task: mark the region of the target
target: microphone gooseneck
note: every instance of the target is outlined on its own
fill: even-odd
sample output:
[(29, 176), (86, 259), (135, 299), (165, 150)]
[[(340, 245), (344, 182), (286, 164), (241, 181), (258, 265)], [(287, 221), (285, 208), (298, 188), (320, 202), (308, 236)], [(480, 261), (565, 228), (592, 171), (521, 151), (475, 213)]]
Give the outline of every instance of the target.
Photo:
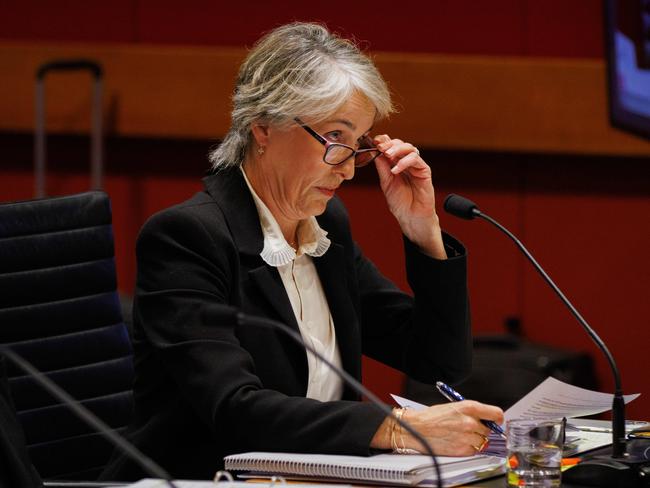
[(0, 345), (0, 354), (6, 358), (36, 381), (40, 386), (54, 397), (72, 410), (77, 416), (93, 429), (100, 433), (116, 447), (139, 465), (150, 475), (165, 480), (170, 488), (177, 488), (170, 474), (128, 441), (71, 396), (21, 356), (6, 345)]
[[(606, 357), (613, 374), (615, 385), (615, 390), (613, 402), (613, 446), (612, 453), (613, 457), (625, 457), (625, 423), (623, 393), (619, 371), (615, 361), (607, 346), (553, 281), (518, 238), (512, 234), (509, 230), (488, 215), (481, 212), (475, 203), (459, 195), (451, 194), (446, 198), (444, 207), (447, 212), (465, 219), (478, 217), (492, 224), (512, 240), (532, 264), (537, 271), (579, 322), (591, 338)], [(472, 214), (471, 218), (466, 216)]]
[[(611, 461), (613, 477), (631, 479), (630, 470), (622, 470), (621, 466), (626, 462), (631, 466), (645, 461), (630, 458), (626, 452), (625, 421), (625, 406), (619, 370), (614, 359), (607, 346), (543, 269), (526, 248), (511, 232), (498, 222), (489, 216), (481, 212), (476, 204), (461, 196), (452, 194), (447, 197), (444, 207), (447, 212), (455, 216), (466, 219), (478, 217), (492, 224), (512, 240), (578, 321), (590, 337), (606, 357), (613, 375), (615, 384), (615, 390), (612, 406), (612, 456), (607, 459)], [(567, 478), (571, 477), (573, 481), (595, 486), (609, 486), (611, 478), (603, 476), (603, 471), (599, 469), (605, 466), (601, 463), (591, 472), (588, 462), (583, 462), (564, 473)]]
[(392, 409), (380, 400), (377, 396), (344, 370), (334, 365), (318, 351), (305, 341), (299, 333), (283, 323), (269, 319), (258, 317), (248, 316), (241, 313), (237, 313), (237, 319), (239, 324), (246, 324), (257, 325), (274, 329), (278, 329), (303, 347), (326, 365), (333, 371), (349, 386), (357, 393), (366, 397), (377, 408), (387, 416), (391, 418), (406, 431), (416, 438), (431, 458), (436, 475), (437, 485), (438, 488), (443, 488), (443, 483), (440, 468), (435, 455), (429, 443), (414, 429), (406, 422), (393, 414)]
[(614, 378), (615, 388), (612, 411), (613, 419), (613, 433), (612, 457), (624, 457), (626, 452), (625, 439), (625, 418), (624, 411), (625, 407), (619, 370), (613, 357), (606, 345), (595, 331), (586, 321), (578, 311), (538, 263), (526, 248), (514, 235), (498, 222), (489, 216), (476, 209), (476, 216), (489, 222), (499, 229), (509, 237), (525, 255), (542, 277), (571, 312), (605, 356), (608, 362)]

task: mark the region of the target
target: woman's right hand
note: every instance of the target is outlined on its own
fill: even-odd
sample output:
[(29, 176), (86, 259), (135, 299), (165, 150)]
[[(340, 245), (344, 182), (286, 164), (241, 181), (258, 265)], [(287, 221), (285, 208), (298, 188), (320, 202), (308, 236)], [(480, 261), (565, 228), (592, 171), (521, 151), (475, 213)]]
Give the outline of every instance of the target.
[[(407, 409), (401, 418), (421, 434), (428, 442), (436, 455), (457, 456), (465, 456), (472, 455), (483, 449), (487, 444), (486, 439), (491, 430), (479, 420), (491, 420), (499, 424), (503, 423), (503, 411), (497, 407), (470, 400), (434, 405), (419, 411)], [(393, 419), (386, 419), (373, 438), (371, 447), (389, 449), (396, 446), (391, 446), (391, 432), (393, 423)], [(399, 447), (404, 447), (424, 453), (424, 449), (414, 437), (400, 427), (396, 425), (395, 441)]]

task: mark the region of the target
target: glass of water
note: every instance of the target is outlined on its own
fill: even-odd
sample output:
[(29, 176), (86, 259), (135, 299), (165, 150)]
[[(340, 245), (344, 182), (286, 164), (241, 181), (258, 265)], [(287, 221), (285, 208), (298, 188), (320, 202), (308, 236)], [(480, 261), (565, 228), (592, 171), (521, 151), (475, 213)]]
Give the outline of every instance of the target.
[(525, 420), (509, 420), (506, 425), (507, 447), (507, 478), (508, 486), (525, 487), (559, 487), (561, 479), (561, 465), (564, 436), (564, 425), (562, 420), (553, 421)]

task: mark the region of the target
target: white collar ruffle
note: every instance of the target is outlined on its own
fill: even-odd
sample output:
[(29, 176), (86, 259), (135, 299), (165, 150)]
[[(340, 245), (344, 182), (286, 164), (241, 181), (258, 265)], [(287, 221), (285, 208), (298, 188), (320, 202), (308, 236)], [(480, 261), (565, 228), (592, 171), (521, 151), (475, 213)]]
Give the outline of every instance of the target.
[(319, 257), (325, 254), (331, 245), (331, 241), (327, 236), (327, 232), (320, 227), (315, 217), (310, 217), (301, 221), (298, 226), (297, 236), (299, 245), (297, 251), (286, 241), (276, 220), (268, 208), (259, 197), (251, 185), (242, 167), (241, 172), (254, 200), (260, 220), (264, 241), (263, 249), (260, 255), (267, 264), (274, 267), (278, 267), (288, 264), (300, 255), (304, 254), (314, 257)]

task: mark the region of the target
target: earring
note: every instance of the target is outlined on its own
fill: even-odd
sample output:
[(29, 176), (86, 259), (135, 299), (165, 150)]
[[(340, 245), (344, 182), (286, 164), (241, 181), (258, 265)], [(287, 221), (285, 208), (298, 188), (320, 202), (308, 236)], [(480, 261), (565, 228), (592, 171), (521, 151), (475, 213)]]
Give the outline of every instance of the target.
[(262, 146), (259, 146), (257, 149), (258, 156), (259, 154), (260, 156), (264, 154), (265, 150), (266, 149)]

